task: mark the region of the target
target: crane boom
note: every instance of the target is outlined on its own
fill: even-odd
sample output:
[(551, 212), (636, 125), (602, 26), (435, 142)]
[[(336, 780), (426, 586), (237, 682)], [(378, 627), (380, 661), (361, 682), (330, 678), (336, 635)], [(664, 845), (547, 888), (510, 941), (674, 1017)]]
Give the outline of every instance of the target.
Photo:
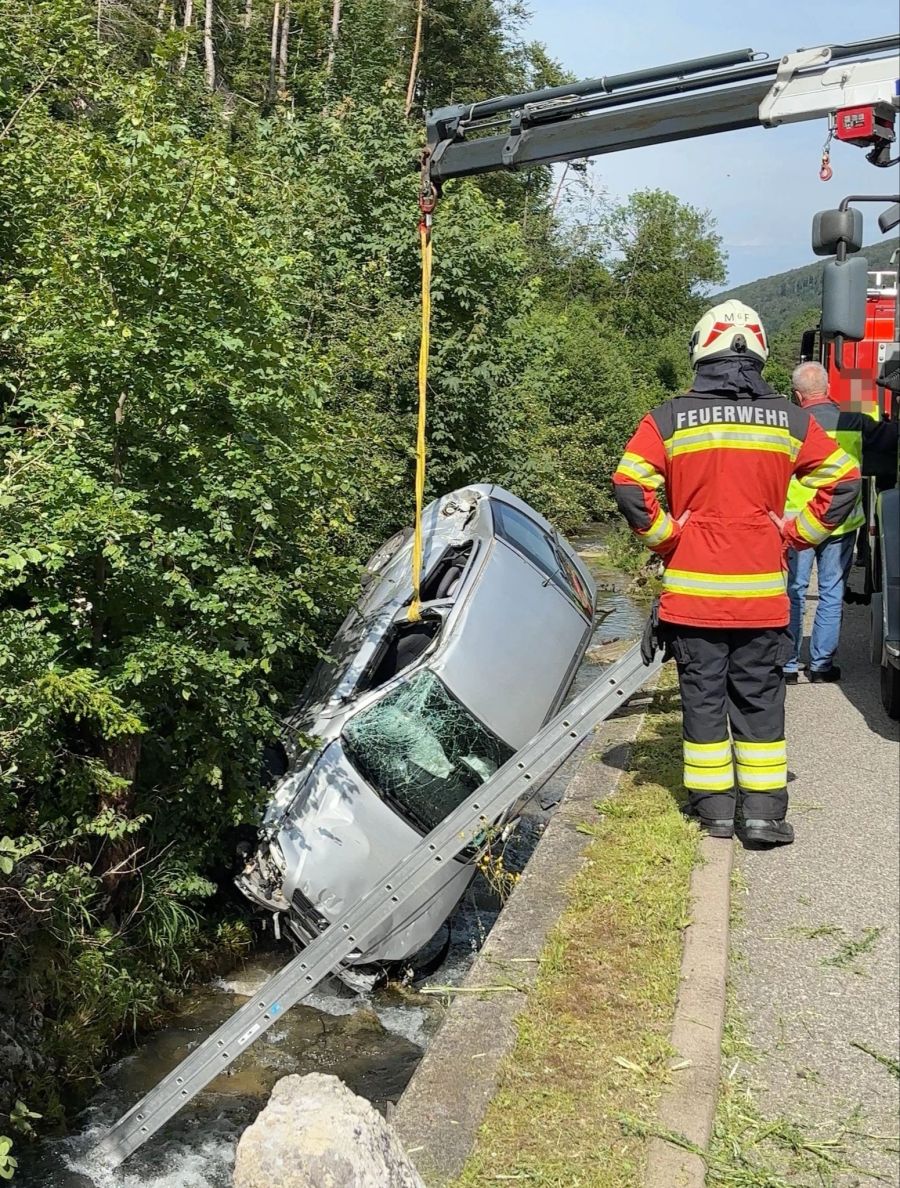
[(431, 110), (426, 117), (427, 146), (423, 163), (426, 180), (435, 188), (450, 179), (501, 169), (519, 169), (750, 127), (835, 117), (845, 109), (865, 109), (874, 115), (871, 130), (864, 136), (843, 135), (838, 125), (837, 137), (872, 146), (870, 158), (875, 165), (888, 166), (895, 118), (900, 102), (900, 36), (892, 35), (865, 41), (800, 50), (777, 59), (763, 58), (750, 49), (515, 95)]

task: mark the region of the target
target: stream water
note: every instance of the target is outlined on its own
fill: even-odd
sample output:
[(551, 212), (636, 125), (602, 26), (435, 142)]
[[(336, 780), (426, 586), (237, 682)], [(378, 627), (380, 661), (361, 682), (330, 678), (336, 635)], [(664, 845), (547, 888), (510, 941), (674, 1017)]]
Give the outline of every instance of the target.
[[(65, 1137), (44, 1139), (23, 1157), (14, 1183), (22, 1188), (228, 1188), (237, 1138), (262, 1107), (275, 1082), (287, 1073), (331, 1072), (380, 1108), (400, 1097), (444, 1011), (441, 1000), (412, 988), (381, 987), (361, 998), (331, 979), (289, 1013), (120, 1169), (110, 1170), (94, 1157), (93, 1148), (104, 1131), (285, 962), (289, 952), (280, 949), (257, 953), (249, 963), (216, 983), (191, 991), (166, 1027), (146, 1038), (137, 1049), (107, 1070), (103, 1085), (78, 1120), (78, 1129)], [(646, 609), (626, 593), (627, 580), (607, 563), (601, 526), (576, 541), (598, 582), (598, 616), (594, 635), (572, 691), (580, 691), (610, 659), (609, 644), (638, 637)], [(444, 986), (460, 982), (498, 914), (499, 902), (479, 875), (454, 914), (448, 956), (427, 981)], [(503, 858), (510, 869), (524, 867), (570, 775), (565, 767), (540, 792), (529, 815), (523, 819)]]

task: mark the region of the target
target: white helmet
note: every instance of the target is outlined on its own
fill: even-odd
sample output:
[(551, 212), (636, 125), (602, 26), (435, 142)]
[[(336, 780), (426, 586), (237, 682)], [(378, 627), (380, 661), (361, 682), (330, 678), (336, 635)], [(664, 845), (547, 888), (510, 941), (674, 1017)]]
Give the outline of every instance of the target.
[(726, 358), (755, 357), (764, 363), (769, 353), (766, 332), (756, 311), (739, 300), (731, 299), (709, 309), (696, 324), (689, 345), (691, 365), (695, 367), (701, 362)]

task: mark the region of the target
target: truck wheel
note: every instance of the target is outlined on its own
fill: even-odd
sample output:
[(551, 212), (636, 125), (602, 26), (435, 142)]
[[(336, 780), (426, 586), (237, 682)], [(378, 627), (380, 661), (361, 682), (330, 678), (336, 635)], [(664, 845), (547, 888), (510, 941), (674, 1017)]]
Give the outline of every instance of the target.
[(895, 720), (900, 719), (900, 669), (890, 664), (881, 665), (881, 697), (884, 708), (889, 717)]
[(872, 592), (870, 606), (870, 662), (879, 666), (882, 662), (883, 642), (883, 596), (882, 591)]

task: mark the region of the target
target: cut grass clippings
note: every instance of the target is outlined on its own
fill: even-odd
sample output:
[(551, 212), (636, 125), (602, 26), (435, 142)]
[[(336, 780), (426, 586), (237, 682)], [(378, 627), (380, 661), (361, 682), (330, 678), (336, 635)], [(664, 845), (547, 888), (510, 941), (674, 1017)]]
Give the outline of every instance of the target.
[(720, 1088), (713, 1138), (705, 1156), (707, 1167), (706, 1188), (859, 1188), (864, 1184), (890, 1183), (887, 1179), (853, 1159), (860, 1140), (884, 1147), (886, 1136), (868, 1135), (860, 1130), (861, 1119), (857, 1110), (835, 1122), (831, 1133), (820, 1134), (792, 1118), (764, 1116), (756, 1102), (748, 1075), (738, 1069), (752, 1065), (755, 1056), (742, 1032), (732, 995), (723, 1040), (723, 1068), (727, 1070)]
[(658, 1091), (671, 1075), (669, 1042), (689, 901), (689, 882), (698, 851), (698, 832), (680, 813), (676, 801), (681, 789), (681, 733), (679, 704), (672, 674), (665, 672), (617, 792), (597, 806), (597, 814), (582, 830), (591, 837), (584, 867), (572, 882), (570, 904), (545, 945), (537, 981), (518, 1021), (517, 1044), (501, 1068), (498, 1091), (489, 1108), (474, 1151), (455, 1188), (476, 1188), (513, 1183), (551, 1188), (633, 1188), (641, 1182), (645, 1140), (624, 1122), (631, 1115), (652, 1116)]

